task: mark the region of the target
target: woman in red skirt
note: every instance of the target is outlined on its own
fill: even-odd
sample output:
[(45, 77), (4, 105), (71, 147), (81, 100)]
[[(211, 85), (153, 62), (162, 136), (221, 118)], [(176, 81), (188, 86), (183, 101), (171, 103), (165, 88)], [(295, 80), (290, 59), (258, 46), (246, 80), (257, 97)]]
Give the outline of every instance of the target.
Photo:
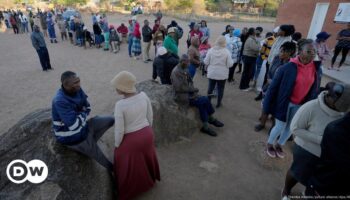
[(152, 128), (153, 114), (150, 100), (144, 92), (137, 93), (135, 88), (136, 80), (134, 75), (126, 71), (119, 72), (111, 82), (116, 89), (117, 93), (124, 96), (124, 98), (116, 103), (114, 115), (115, 115), (115, 140), (114, 163), (114, 170), (117, 186), (119, 199), (122, 200), (132, 199), (142, 193), (147, 191), (152, 188), (156, 180), (160, 181), (160, 175), (158, 162), (154, 145), (154, 137)]

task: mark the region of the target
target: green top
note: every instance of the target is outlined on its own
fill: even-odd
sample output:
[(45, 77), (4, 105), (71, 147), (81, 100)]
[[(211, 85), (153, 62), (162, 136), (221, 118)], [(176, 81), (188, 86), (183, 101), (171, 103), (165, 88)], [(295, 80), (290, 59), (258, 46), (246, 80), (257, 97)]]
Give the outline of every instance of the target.
[(172, 37), (168, 36), (167, 35), (164, 41), (163, 45), (167, 50), (167, 51), (172, 53), (178, 55), (178, 48), (175, 41)]

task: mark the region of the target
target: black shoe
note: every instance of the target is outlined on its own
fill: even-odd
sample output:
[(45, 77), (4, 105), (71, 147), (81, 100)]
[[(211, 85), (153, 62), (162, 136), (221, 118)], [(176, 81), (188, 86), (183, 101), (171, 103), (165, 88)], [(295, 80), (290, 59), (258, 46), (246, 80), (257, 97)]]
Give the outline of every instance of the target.
[(54, 43), (58, 43), (57, 40), (54, 40)]
[(148, 59), (145, 61), (152, 61), (152, 59)]
[(217, 104), (216, 107), (217, 108), (221, 107), (223, 105), (221, 104)]
[(222, 127), (225, 125), (223, 123), (218, 120), (214, 119), (216, 120), (210, 121), (208, 121), (208, 123), (214, 125), (216, 127)]
[(209, 135), (214, 137), (217, 136), (217, 133), (209, 128), (205, 128), (203, 127), (199, 130), (203, 133), (205, 133)]
[(262, 93), (261, 91), (257, 97), (255, 97), (255, 101), (259, 101), (262, 100), (263, 96), (262, 97)]
[(257, 132), (258, 132), (264, 129), (266, 127), (263, 125), (260, 124), (256, 125), (254, 130)]

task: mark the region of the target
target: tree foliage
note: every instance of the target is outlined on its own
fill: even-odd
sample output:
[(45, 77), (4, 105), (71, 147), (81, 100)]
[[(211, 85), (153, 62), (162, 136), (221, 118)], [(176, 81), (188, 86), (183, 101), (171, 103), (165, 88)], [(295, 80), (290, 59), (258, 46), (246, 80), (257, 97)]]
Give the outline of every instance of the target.
[(169, 9), (180, 10), (184, 9), (188, 9), (192, 8), (193, 4), (193, 1), (195, 0), (164, 0), (165, 3), (168, 8)]
[(78, 5), (83, 5), (87, 3), (87, 0), (55, 0), (51, 1), (52, 3), (66, 6), (74, 6), (80, 4)]

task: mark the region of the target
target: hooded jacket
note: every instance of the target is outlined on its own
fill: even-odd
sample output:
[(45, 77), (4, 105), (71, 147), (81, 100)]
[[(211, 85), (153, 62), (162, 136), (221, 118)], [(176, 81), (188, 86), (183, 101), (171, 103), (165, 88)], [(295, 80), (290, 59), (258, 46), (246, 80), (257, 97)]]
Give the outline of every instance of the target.
[(31, 35), (31, 39), (33, 47), (37, 50), (40, 50), (38, 49), (42, 48), (46, 47), (46, 45), (44, 37), (42, 32), (39, 32), (33, 31)]
[[(294, 62), (290, 62), (278, 68), (275, 74), (271, 84), (270, 84), (263, 102), (263, 109), (265, 113), (271, 114), (276, 118), (281, 121), (286, 121), (287, 110), (294, 87), (297, 76), (297, 64), (293, 63)], [(320, 67), (321, 63), (314, 61), (314, 65), (316, 69), (314, 74), (315, 78), (314, 82), (308, 92), (301, 104), (314, 99), (317, 98), (319, 91), (322, 72)]]
[(226, 80), (228, 77), (229, 72), (229, 68), (233, 66), (233, 61), (231, 57), (231, 53), (224, 47), (215, 46), (209, 50), (204, 60), (204, 64), (208, 66), (208, 69), (207, 76), (209, 79), (220, 80)]

